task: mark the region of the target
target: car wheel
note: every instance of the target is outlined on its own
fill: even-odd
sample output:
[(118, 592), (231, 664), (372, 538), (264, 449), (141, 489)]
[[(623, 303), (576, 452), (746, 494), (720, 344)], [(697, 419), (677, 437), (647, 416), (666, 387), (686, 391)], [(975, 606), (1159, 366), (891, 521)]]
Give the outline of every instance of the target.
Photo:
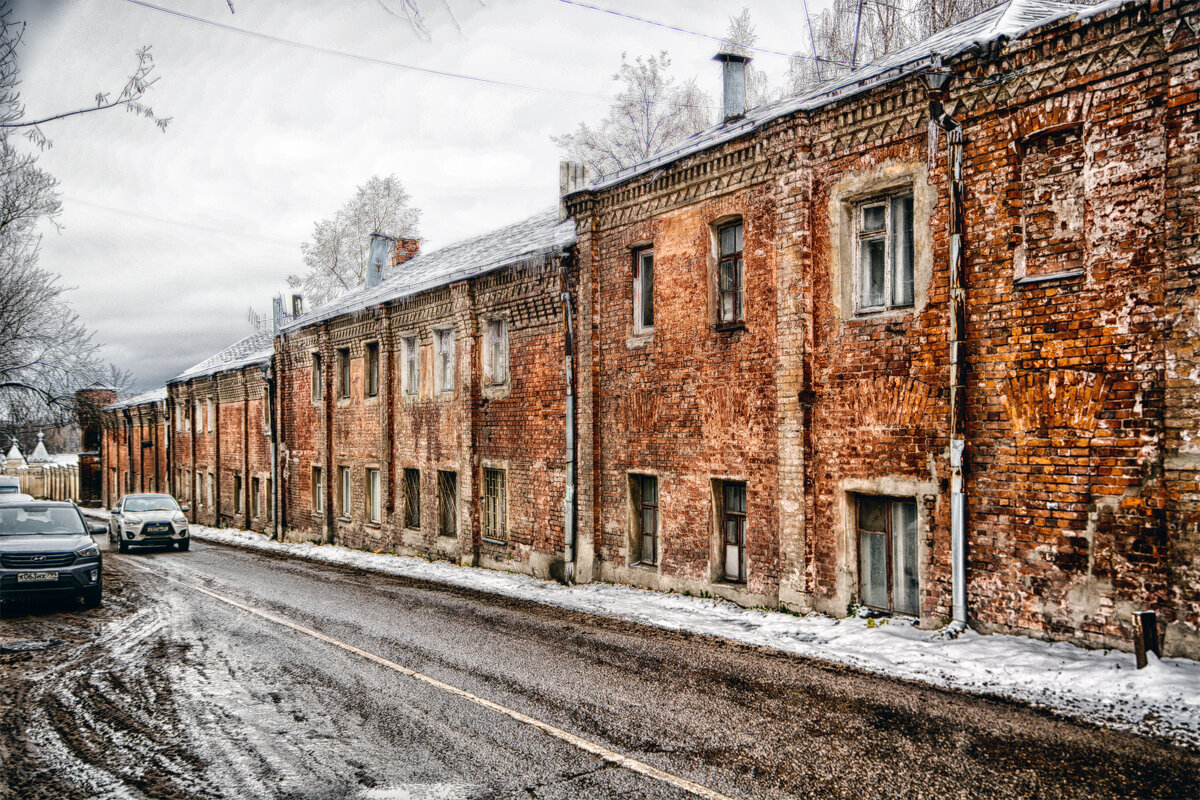
[(123, 540), (119, 540), (117, 545), (118, 547), (118, 552), (124, 554), (129, 552), (129, 544)]
[(86, 590), (83, 594), (84, 606), (87, 608), (96, 608), (102, 603), (102, 590), (98, 588)]
[(180, 551), (188, 551), (190, 544), (190, 540), (184, 540), (177, 543), (177, 546)]

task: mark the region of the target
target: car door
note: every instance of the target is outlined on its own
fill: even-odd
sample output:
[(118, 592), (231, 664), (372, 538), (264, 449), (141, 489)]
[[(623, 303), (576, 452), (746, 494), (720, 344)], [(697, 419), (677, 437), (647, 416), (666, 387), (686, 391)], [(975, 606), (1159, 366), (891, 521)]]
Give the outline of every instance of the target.
[(109, 537), (110, 541), (118, 541), (121, 536), (120, 522), (123, 512), (124, 498), (121, 498), (113, 509), (110, 517), (109, 532)]

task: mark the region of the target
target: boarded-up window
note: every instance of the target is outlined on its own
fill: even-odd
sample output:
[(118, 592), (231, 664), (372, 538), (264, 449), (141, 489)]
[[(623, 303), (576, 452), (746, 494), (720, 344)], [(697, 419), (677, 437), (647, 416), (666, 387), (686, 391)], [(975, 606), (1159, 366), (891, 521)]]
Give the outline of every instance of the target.
[(506, 475), (505, 470), (484, 468), (484, 477), (483, 538), (493, 541), (502, 542), (506, 540), (507, 533), (506, 518)]
[(1020, 186), (1023, 245), (1017, 256), (1018, 277), (1048, 275), (1066, 272), (1076, 272), (1084, 270), (1083, 241), (1085, 205), (1083, 174), (1085, 158), (1081, 126), (1058, 126), (1033, 133), (1021, 140)]
[(416, 469), (404, 469), (404, 495), (405, 499), (404, 518), (404, 524), (406, 528), (419, 529), (421, 524), (420, 507), (420, 471)]
[(859, 571), (860, 599), (864, 605), (881, 610), (915, 615), (919, 612), (918, 593), (917, 518), (915, 503), (912, 499), (860, 496), (857, 500), (857, 521), (859, 548)]
[(447, 471), (438, 471), (437, 499), (438, 509), (438, 534), (445, 536), (457, 536), (457, 476), (455, 472)]

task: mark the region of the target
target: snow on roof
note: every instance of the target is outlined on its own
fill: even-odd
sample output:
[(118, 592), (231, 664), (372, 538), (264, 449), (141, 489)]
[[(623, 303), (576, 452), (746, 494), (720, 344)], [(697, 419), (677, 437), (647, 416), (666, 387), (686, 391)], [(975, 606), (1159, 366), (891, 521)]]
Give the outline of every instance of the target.
[(162, 388), (154, 389), (114, 403), (106, 407), (106, 410), (115, 410), (134, 407), (156, 402), (164, 402), (167, 398), (167, 389), (163, 386)]
[(357, 289), (301, 316), (284, 326), (283, 330), (292, 330), (415, 294), (460, 280), (481, 275), (501, 268), (561, 251), (575, 243), (575, 227), (573, 221), (560, 222), (556, 206), (517, 223), (414, 257), (399, 266), (386, 270), (381, 283), (374, 287)]
[(256, 364), (268, 363), (273, 354), (273, 334), (270, 329), (258, 331), (244, 338), (195, 365), (168, 381), (168, 384), (182, 382), (191, 379)]
[(774, 103), (750, 109), (744, 117), (712, 126), (638, 164), (601, 178), (590, 185), (589, 189), (606, 188), (688, 156), (742, 136), (771, 121), (798, 111), (812, 110), (921, 71), (928, 67), (933, 54), (950, 57), (1003, 36), (1009, 39), (1019, 38), (1033, 29), (1075, 14), (1088, 17), (1108, 8), (1121, 6), (1126, 0), (1111, 0), (1100, 8), (1050, 0), (1008, 0), (960, 23), (944, 29), (921, 41), (891, 53), (850, 73)]

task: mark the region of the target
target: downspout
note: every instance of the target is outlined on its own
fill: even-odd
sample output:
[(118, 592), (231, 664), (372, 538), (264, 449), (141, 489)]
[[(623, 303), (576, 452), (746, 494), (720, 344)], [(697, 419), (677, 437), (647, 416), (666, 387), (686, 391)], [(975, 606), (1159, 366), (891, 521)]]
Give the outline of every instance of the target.
[(567, 261), (565, 257), (561, 262), (562, 291), (561, 296), (564, 318), (565, 438), (564, 549), (564, 584), (573, 584), (575, 579), (577, 502), (576, 497), (576, 398), (573, 387), (574, 381), (574, 333)]
[(126, 445), (126, 457), (127, 477), (125, 477), (124, 486), (120, 493), (118, 494), (118, 498), (122, 495), (131, 491), (132, 487), (133, 461), (132, 434), (132, 418), (130, 409), (127, 407), (123, 409), (123, 414), (125, 421)]
[(269, 424), (269, 454), (271, 465), (271, 495), (269, 499), (271, 511), (271, 525), (270, 538), (276, 540), (280, 539), (278, 520), (278, 498), (279, 490), (278, 479), (277, 434), (275, 411), (275, 381), (273, 373), (274, 354), (269, 362), (259, 365), (265, 386), (265, 399)]
[(947, 163), (949, 175), (948, 230), (950, 241), (949, 298), (950, 306), (948, 325), (950, 356), (949, 369), (951, 517), (952, 627), (956, 631), (965, 629), (967, 622), (966, 586), (966, 525), (967, 501), (964, 480), (964, 463), (966, 458), (965, 403), (965, 329), (966, 319), (965, 260), (963, 213), (964, 189), (962, 162), (964, 139), (961, 122), (947, 113), (944, 106), (953, 72), (942, 66), (940, 56), (934, 55), (932, 69), (923, 74), (928, 90), (930, 120), (947, 135)]

